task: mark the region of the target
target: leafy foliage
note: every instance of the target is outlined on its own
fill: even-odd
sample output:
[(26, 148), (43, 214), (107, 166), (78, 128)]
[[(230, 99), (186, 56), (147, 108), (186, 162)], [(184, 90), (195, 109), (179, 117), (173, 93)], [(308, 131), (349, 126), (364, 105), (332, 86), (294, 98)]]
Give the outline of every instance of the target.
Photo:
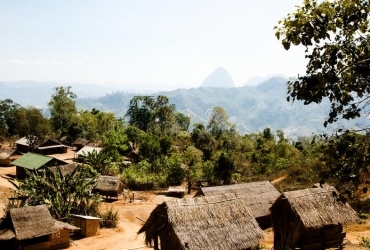
[(89, 204), (98, 200), (97, 195), (91, 194), (90, 190), (97, 184), (98, 175), (96, 171), (89, 167), (78, 165), (72, 172), (63, 176), (59, 168), (54, 174), (49, 168), (45, 167), (40, 171), (31, 172), (26, 170), (27, 177), (22, 184), (17, 181), (11, 182), (16, 188), (16, 194), (20, 196), (24, 196), (28, 197), (25, 205), (35, 205), (46, 204), (49, 208), (51, 214), (58, 218), (68, 217), (73, 213), (81, 213), (86, 214), (86, 208)]
[(72, 123), (73, 116), (77, 114), (77, 108), (76, 110), (75, 99), (78, 97), (71, 91), (71, 87), (64, 87), (60, 86), (55, 88), (55, 93), (52, 95), (48, 105), (51, 116), (50, 120), (55, 131), (59, 132), (63, 135), (65, 134)]
[(309, 61), (307, 65), (306, 75), (298, 77), (298, 80), (289, 81), (288, 93), (293, 100), (304, 100), (305, 104), (322, 102), (323, 98), (328, 98), (331, 104), (331, 108), (328, 119), (325, 121), (325, 125), (337, 121), (338, 117), (349, 119), (359, 117), (369, 104), (369, 98), (370, 88), (368, 84), (370, 78), (369, 53), (370, 46), (369, 41), (369, 1), (359, 0), (354, 1), (348, 0), (324, 1), (319, 3), (315, 0), (305, 0), (303, 5), (297, 7), (296, 12), (289, 14), (276, 28), (276, 35), (278, 39), (282, 38), (282, 43), (285, 49), (289, 49), (291, 44), (296, 45), (301, 44), (306, 47), (306, 57)]
[(15, 133), (16, 134), (22, 137), (26, 137), (27, 142), (32, 153), (37, 145), (45, 139), (50, 132), (50, 125), (48, 119), (44, 118), (40, 110), (34, 107), (24, 108), (22, 107), (14, 111), (13, 117), (14, 121), (14, 127), (12, 128)]

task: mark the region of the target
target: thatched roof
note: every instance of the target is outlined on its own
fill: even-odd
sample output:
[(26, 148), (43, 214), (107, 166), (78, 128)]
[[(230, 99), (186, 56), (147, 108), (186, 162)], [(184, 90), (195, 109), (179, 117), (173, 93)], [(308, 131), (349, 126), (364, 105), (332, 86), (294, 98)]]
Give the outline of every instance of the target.
[(123, 189), (123, 183), (119, 177), (101, 175), (99, 178), (98, 178), (96, 187), (94, 187), (93, 192), (95, 192), (99, 193), (103, 195), (106, 194), (108, 195), (109, 192), (113, 192), (113, 193), (117, 194), (117, 192), (121, 192)]
[(280, 192), (268, 181), (262, 181), (258, 182), (244, 183), (240, 184), (209, 187), (201, 187), (197, 195), (202, 195), (207, 196), (214, 195), (218, 195), (230, 193), (237, 193), (243, 198), (245, 203), (248, 207), (254, 217), (256, 218), (269, 215), (271, 206), (280, 195)]
[(15, 235), (14, 232), (10, 229), (0, 229), (0, 241), (4, 240), (4, 241), (13, 239), (14, 237), (15, 239)]
[(73, 163), (69, 164), (66, 164), (66, 165), (50, 167), (49, 169), (55, 174), (57, 170), (58, 167), (61, 170), (62, 176), (66, 176), (65, 175), (72, 172), (77, 166), (77, 164)]
[(12, 149), (0, 148), (0, 160), (3, 160), (8, 158), (13, 155), (17, 152), (17, 149)]
[(77, 138), (73, 143), (73, 145), (79, 145), (84, 146), (89, 144), (90, 142), (89, 140), (82, 138)]
[(51, 216), (50, 213), (45, 205), (41, 205), (37, 206), (32, 206), (20, 208), (14, 208), (10, 210), (10, 215), (13, 225), (17, 241), (18, 240), (24, 240), (52, 234), (58, 232), (58, 229), (55, 225), (54, 221)]
[(145, 232), (146, 243), (151, 244), (157, 233), (160, 237), (161, 241), (161, 249), (187, 249), (191, 250), (202, 249), (226, 249), (230, 250), (237, 249), (246, 249), (257, 245), (264, 236), (263, 232), (259, 227), (256, 221), (237, 194), (226, 194), (224, 195), (199, 197), (166, 201), (154, 209), (146, 222), (139, 231), (139, 234)]
[(356, 212), (352, 209), (348, 203), (343, 203), (337, 200), (333, 193), (336, 191), (320, 188), (309, 188), (307, 189), (285, 192), (281, 195), (271, 209), (273, 210), (283, 202), (288, 202), (293, 213), (300, 218), (304, 227), (307, 228), (320, 228), (327, 225), (344, 225), (358, 220)]

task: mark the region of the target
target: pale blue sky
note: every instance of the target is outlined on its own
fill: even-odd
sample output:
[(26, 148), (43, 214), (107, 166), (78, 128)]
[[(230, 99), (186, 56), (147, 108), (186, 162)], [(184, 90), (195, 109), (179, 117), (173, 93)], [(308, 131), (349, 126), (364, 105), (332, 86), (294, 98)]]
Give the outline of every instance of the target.
[(290, 76), (296, 76), (305, 70), (304, 47), (296, 47), (287, 52), (275, 37), (273, 28), (286, 14), (295, 10), (295, 5), (301, 4), (304, 0), (222, 0), (131, 0), (103, 0), (99, 1), (57, 0), (32, 1), (0, 0), (0, 81), (13, 81), (22, 80), (92, 83), (120, 86), (122, 88), (143, 88), (152, 89), (160, 87), (165, 90), (180, 88), (198, 87), (210, 73), (220, 66), (224, 67), (233, 77), (236, 86), (242, 86), (251, 77), (280, 73)]

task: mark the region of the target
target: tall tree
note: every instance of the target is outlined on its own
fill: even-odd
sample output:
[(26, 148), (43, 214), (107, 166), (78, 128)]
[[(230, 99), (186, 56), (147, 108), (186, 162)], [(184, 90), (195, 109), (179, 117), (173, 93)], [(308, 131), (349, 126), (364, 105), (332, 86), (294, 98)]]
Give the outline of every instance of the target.
[(167, 134), (170, 129), (171, 129), (172, 125), (176, 124), (175, 115), (174, 117), (175, 111), (175, 106), (174, 104), (170, 104), (169, 101), (168, 97), (161, 95), (159, 95), (156, 99), (156, 101), (154, 107), (154, 120), (158, 127), (159, 127), (160, 135), (164, 135)]
[(305, 104), (314, 103), (320, 103), (325, 98), (329, 99), (331, 106), (329, 116), (323, 125), (334, 122), (339, 118), (352, 119), (363, 114), (367, 115), (366, 110), (370, 103), (370, 65), (370, 35), (369, 18), (370, 6), (368, 0), (343, 0), (327, 1), (305, 0), (302, 6), (298, 6), (295, 12), (287, 15), (285, 19), (279, 21), (279, 25), (275, 27), (276, 31), (275, 35), (278, 39), (282, 39), (282, 43), (285, 49), (289, 50), (290, 46), (302, 44), (306, 49), (306, 57), (308, 61), (306, 74), (288, 82), (288, 100), (303, 100)]
[(234, 161), (234, 160), (231, 155), (225, 152), (222, 152), (217, 161), (214, 168), (214, 176), (224, 184), (230, 184), (232, 179), (232, 174), (235, 168)]
[(184, 168), (185, 178), (188, 184), (188, 194), (190, 194), (191, 190), (192, 184), (200, 175), (200, 171), (202, 160), (202, 151), (201, 151), (193, 146), (189, 146), (183, 153), (183, 157), (182, 161), (184, 165)]
[(226, 111), (221, 107), (214, 107), (208, 122), (207, 128), (210, 132), (211, 134), (217, 138), (219, 138), (223, 132), (229, 129), (230, 125)]
[(26, 137), (29, 147), (31, 152), (33, 152), (36, 146), (45, 139), (50, 132), (50, 124), (48, 119), (44, 118), (42, 112), (38, 109), (34, 107), (25, 108), (21, 107), (23, 108), (17, 109), (14, 113), (14, 120), (17, 121), (13, 124), (15, 125), (14, 130), (15, 133), (22, 137)]
[(130, 102), (128, 110), (126, 114), (126, 115), (129, 119), (129, 124), (137, 127), (142, 130), (146, 132), (148, 129), (148, 125), (153, 121), (154, 113), (154, 101), (153, 97), (149, 96), (136, 96), (130, 100)]
[(14, 117), (14, 111), (20, 108), (20, 104), (15, 103), (10, 99), (6, 99), (4, 100), (0, 100), (0, 135), (14, 135), (14, 126), (13, 122), (15, 121), (13, 115)]
[[(306, 48), (305, 52), (308, 63), (306, 69), (306, 74), (288, 82), (288, 100), (303, 100), (306, 105), (314, 102), (319, 103), (326, 99), (330, 100), (331, 106), (328, 118), (324, 122), (325, 126), (336, 121), (340, 118), (351, 119), (368, 115), (370, 100), (370, 28), (369, 24), (370, 4), (368, 0), (341, 0), (327, 1), (305, 0), (302, 6), (298, 6), (295, 12), (287, 15), (285, 19), (279, 21), (279, 25), (275, 27), (276, 31), (275, 35), (278, 39), (282, 39), (282, 44), (287, 51), (291, 45), (302, 45)], [(358, 178), (361, 171), (366, 171), (370, 161), (370, 155), (367, 149), (370, 131), (368, 127), (363, 127), (366, 131), (366, 140), (352, 141), (353, 135), (338, 130), (338, 134), (334, 136), (335, 140), (329, 138), (328, 147), (336, 149), (327, 151), (326, 159), (335, 159), (334, 172), (331, 176), (337, 179), (342, 179), (348, 177), (352, 177), (351, 183), (356, 183), (353, 178)]]
[(62, 134), (66, 134), (69, 128), (72, 123), (72, 119), (77, 113), (76, 105), (75, 101), (77, 97), (77, 95), (71, 91), (71, 86), (65, 87), (62, 86), (54, 88), (55, 92), (51, 97), (51, 99), (48, 104), (49, 110), (52, 118), (50, 118), (54, 131)]

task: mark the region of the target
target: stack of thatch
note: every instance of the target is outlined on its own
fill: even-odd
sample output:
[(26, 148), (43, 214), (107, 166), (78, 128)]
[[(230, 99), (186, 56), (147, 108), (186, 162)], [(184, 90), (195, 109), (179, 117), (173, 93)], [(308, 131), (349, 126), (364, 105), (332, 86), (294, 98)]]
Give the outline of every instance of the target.
[(162, 250), (185, 249), (226, 249), (230, 250), (237, 249), (247, 249), (258, 245), (260, 239), (264, 238), (264, 233), (259, 227), (256, 221), (237, 194), (226, 194), (224, 195), (200, 197), (176, 200), (167, 201), (157, 207), (153, 211), (148, 219), (138, 233), (146, 233), (146, 243), (151, 245), (153, 241), (158, 250), (158, 236), (160, 239)]

